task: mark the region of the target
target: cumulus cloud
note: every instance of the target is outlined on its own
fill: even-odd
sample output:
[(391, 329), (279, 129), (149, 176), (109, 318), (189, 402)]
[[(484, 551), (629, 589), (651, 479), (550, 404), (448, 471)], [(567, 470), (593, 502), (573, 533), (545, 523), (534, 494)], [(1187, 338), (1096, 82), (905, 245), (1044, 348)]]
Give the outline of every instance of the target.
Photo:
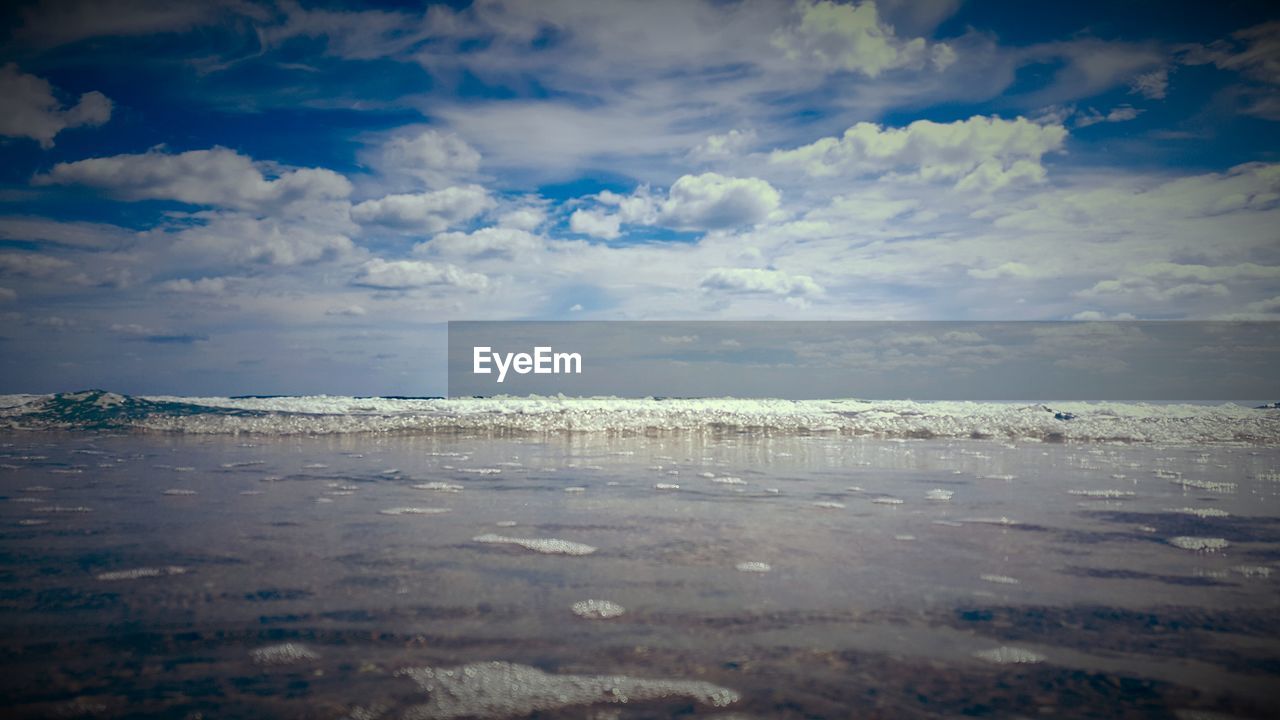
[(753, 130), (745, 130), (732, 129), (726, 133), (710, 135), (689, 152), (689, 159), (698, 162), (709, 162), (728, 159), (738, 156), (746, 151), (757, 142), (757, 133)]
[(803, 298), (821, 294), (824, 290), (809, 275), (792, 275), (780, 270), (751, 268), (714, 268), (702, 279), (700, 286), (705, 289), (735, 293), (751, 293)]
[(607, 191), (597, 194), (594, 199), (603, 207), (575, 211), (569, 220), (572, 231), (609, 239), (617, 237), (623, 224), (669, 227), (680, 230), (705, 230), (756, 225), (778, 215), (782, 196), (769, 182), (756, 177), (738, 178), (710, 172), (697, 175), (684, 175), (671, 185), (665, 197), (655, 194), (646, 186), (629, 195), (621, 195)]
[(600, 209), (592, 210), (577, 210), (571, 215), (569, 226), (572, 232), (605, 239), (615, 239), (621, 235), (622, 218), (620, 214), (612, 214)]
[(875, 175), (892, 172), (927, 181), (953, 181), (957, 189), (995, 190), (1017, 180), (1034, 182), (1043, 180), (1046, 172), (1040, 161), (1044, 155), (1061, 149), (1068, 132), (1060, 123), (1036, 123), (1021, 117), (1011, 120), (994, 117), (975, 116), (968, 119), (947, 123), (919, 120), (901, 128), (889, 128), (865, 121), (852, 126), (839, 138), (828, 137), (792, 150), (775, 150), (770, 157), (771, 163), (798, 166), (811, 176), (820, 177), (842, 174)]
[(427, 261), (409, 260), (390, 261), (378, 258), (369, 261), (361, 269), (354, 281), (357, 285), (383, 289), (402, 290), (440, 286), (447, 286), (472, 291), (482, 291), (488, 287), (488, 278), (482, 274), (467, 272), (452, 264), (439, 264)]
[(382, 143), (368, 160), (384, 175), (410, 177), (428, 187), (439, 187), (451, 184), (456, 178), (468, 176), (476, 172), (480, 166), (481, 156), (478, 151), (454, 133), (431, 129), (410, 129), (394, 136)]
[(477, 185), (466, 185), (417, 194), (397, 194), (362, 202), (354, 206), (351, 211), (351, 218), (362, 224), (376, 224), (408, 231), (427, 233), (435, 233), (469, 220), (492, 207), (494, 203), (484, 188)]
[(542, 206), (528, 205), (515, 208), (502, 213), (498, 218), (498, 225), (502, 227), (532, 232), (547, 221), (547, 212)]
[(261, 163), (227, 148), (215, 148), (172, 154), (157, 150), (142, 154), (120, 155), (56, 164), (48, 173), (36, 176), (32, 181), (38, 185), (82, 185), (101, 189), (125, 200), (163, 199), (193, 204), (257, 211), (303, 201), (319, 201), (343, 199), (351, 193), (351, 184), (345, 177), (328, 169), (316, 168), (283, 169), (268, 163)]
[(198, 262), (210, 261), (234, 266), (261, 265), (285, 267), (312, 263), (344, 257), (354, 252), (355, 246), (349, 237), (320, 225), (313, 225), (270, 218), (253, 218), (239, 213), (208, 215), (206, 224), (185, 229), (172, 234), (172, 250), (180, 256), (190, 257)]
[(791, 59), (815, 60), (821, 67), (861, 73), (873, 78), (885, 71), (903, 68), (920, 70), (927, 64), (940, 71), (955, 62), (956, 54), (953, 48), (944, 43), (931, 44), (922, 38), (906, 39), (897, 37), (894, 29), (880, 18), (876, 2), (868, 0), (859, 4), (844, 4), (823, 0), (799, 0), (796, 5), (799, 21), (795, 26), (776, 32), (772, 42)]
[(441, 255), (470, 257), (489, 256), (512, 258), (521, 253), (534, 251), (544, 248), (543, 239), (526, 231), (513, 228), (490, 227), (480, 229), (470, 233), (452, 232), (438, 234), (428, 242), (417, 245), (414, 250), (415, 254), (432, 253)]
[(63, 129), (102, 125), (110, 119), (113, 104), (105, 95), (96, 91), (84, 93), (74, 106), (66, 107), (56, 98), (49, 82), (36, 76), (22, 73), (14, 62), (0, 66), (0, 97), (4, 97), (5, 109), (0, 114), (0, 136), (29, 138), (38, 142), (42, 148), (52, 148), (54, 139)]

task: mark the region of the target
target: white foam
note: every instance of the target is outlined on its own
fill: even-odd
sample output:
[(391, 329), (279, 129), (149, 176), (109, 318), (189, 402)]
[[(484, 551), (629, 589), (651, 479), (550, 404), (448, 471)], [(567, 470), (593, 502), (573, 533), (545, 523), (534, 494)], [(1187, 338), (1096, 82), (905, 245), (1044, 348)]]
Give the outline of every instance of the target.
[(1227, 511), (1215, 508), (1204, 508), (1184, 507), (1182, 508), (1167, 508), (1164, 512), (1192, 515), (1202, 518), (1215, 517), (1227, 517), (1231, 514)]
[(276, 645), (253, 649), (250, 654), (254, 663), (266, 666), (277, 666), (294, 664), (300, 662), (319, 659), (320, 655), (303, 645), (292, 643), (285, 643)]
[(477, 718), (490, 719), (518, 717), (584, 706), (652, 701), (673, 698), (687, 698), (712, 707), (726, 707), (740, 698), (736, 692), (702, 681), (638, 678), (627, 676), (552, 675), (528, 666), (502, 662), (486, 662), (451, 668), (405, 668), (396, 674), (411, 678), (428, 697), (427, 702), (412, 708), (403, 716), (407, 720), (450, 720), (456, 718)]
[(436, 482), (430, 482), (412, 485), (411, 487), (415, 489), (443, 492), (459, 492), (466, 488), (461, 485), (435, 481)]
[(180, 489), (175, 488), (164, 490), (162, 494), (168, 496), (193, 496), (198, 494), (197, 491), (186, 489)]
[(1184, 536), (1179, 536), (1168, 539), (1170, 544), (1182, 549), (1200, 552), (1214, 552), (1218, 550), (1224, 549), (1230, 545), (1228, 541), (1222, 538), (1208, 538)]
[(1135, 496), (1136, 492), (1110, 489), (1072, 489), (1067, 492), (1072, 495), (1093, 498), (1113, 499), (1131, 497)]
[(586, 490), (586, 488), (581, 486), (564, 487), (563, 490), (566, 493), (584, 493)]
[(770, 572), (772, 568), (769, 564), (755, 561), (738, 563), (735, 567), (739, 572), (756, 573), (763, 573)]
[[(216, 409), (257, 411), (235, 415), (221, 412), (154, 414), (128, 422), (134, 426), (157, 430), (202, 433), (320, 434), (324, 433), (470, 431), (645, 433), (758, 429), (781, 434), (823, 431), (897, 439), (911, 437), (970, 438), (980, 428), (999, 441), (1059, 439), (1073, 441), (1180, 443), (1240, 442), (1273, 445), (1280, 441), (1280, 416), (1232, 404), (1218, 405), (1122, 403), (1062, 403), (1054, 409), (1070, 412), (1076, 417), (1070, 422), (1057, 421), (1042, 405), (1010, 403), (871, 401), (848, 399), (790, 401), (774, 399), (648, 399), (544, 397), (536, 396), (418, 400), (314, 396), (285, 398), (150, 397), (143, 400), (182, 403)], [(39, 428), (41, 408), (50, 396), (0, 411), (0, 415), (21, 426), (27, 418)]]
[(393, 516), (408, 515), (431, 515), (442, 514), (450, 512), (451, 508), (409, 507), (394, 507), (378, 511), (380, 514)]
[(102, 581), (111, 581), (132, 580), (185, 574), (188, 569), (178, 566), (166, 566), (162, 567), (145, 567), (126, 570), (114, 571), (97, 574), (95, 578)]
[(589, 545), (558, 539), (514, 538), (493, 534), (485, 534), (473, 538), (473, 542), (496, 544), (509, 544), (519, 546), (537, 552), (547, 554), (559, 554), (579, 556), (593, 554), (597, 549)]
[(577, 616), (589, 619), (610, 619), (620, 616), (625, 613), (625, 607), (607, 600), (589, 599), (574, 603), (571, 608), (572, 612)]
[(954, 495), (953, 491), (942, 489), (931, 489), (925, 493), (925, 499), (930, 501), (941, 502), (946, 502), (951, 500)]
[(717, 477), (712, 479), (713, 484), (714, 483), (729, 485), (747, 485), (746, 481), (738, 477), (727, 476), (723, 477)]
[(1231, 569), (1247, 578), (1253, 578), (1257, 577), (1264, 578), (1270, 577), (1272, 573), (1272, 569), (1265, 566), (1253, 566), (1241, 565), (1231, 568)]
[(814, 507), (825, 509), (844, 509), (846, 506), (842, 503), (831, 501), (819, 501), (812, 503)]
[(1019, 580), (1009, 576), (994, 574), (983, 574), (978, 577), (983, 581), (997, 584), (1014, 585), (1020, 584)]
[(666, 483), (658, 483), (654, 485), (654, 489), (665, 490), (680, 490), (680, 485), (676, 484)]
[(900, 499), (891, 497), (879, 497), (872, 499), (871, 503), (878, 504), (895, 506), (904, 504), (904, 501)]
[(974, 653), (975, 657), (999, 664), (1028, 664), (1039, 663), (1045, 660), (1045, 656), (1024, 649), (1008, 646), (1003, 646)]

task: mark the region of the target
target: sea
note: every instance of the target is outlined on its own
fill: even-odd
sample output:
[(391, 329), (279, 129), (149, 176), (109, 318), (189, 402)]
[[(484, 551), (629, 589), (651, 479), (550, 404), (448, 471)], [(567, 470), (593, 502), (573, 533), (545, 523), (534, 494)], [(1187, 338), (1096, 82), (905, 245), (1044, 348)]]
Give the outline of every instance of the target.
[(229, 398), (141, 397), (91, 392), (0, 396), (0, 715), (18, 718), (720, 718), (1170, 718), (1181, 720), (1280, 718), (1280, 409), (1230, 403), (983, 403), (907, 401), (517, 397), (450, 399), (317, 397)]

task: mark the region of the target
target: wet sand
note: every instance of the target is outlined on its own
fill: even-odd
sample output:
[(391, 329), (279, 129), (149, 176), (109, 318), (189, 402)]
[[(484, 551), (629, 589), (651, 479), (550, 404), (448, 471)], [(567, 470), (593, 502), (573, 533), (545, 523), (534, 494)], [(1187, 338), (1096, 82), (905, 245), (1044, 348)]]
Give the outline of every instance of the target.
[(885, 717), (1273, 717), (1280, 713), (1273, 689), (1280, 677), (1280, 450), (1260, 447), (1018, 443), (701, 433), (647, 437), (595, 435), (278, 438), (37, 432), (5, 434), (0, 449), (0, 699), (15, 717), (666, 717), (688, 715), (727, 718)]

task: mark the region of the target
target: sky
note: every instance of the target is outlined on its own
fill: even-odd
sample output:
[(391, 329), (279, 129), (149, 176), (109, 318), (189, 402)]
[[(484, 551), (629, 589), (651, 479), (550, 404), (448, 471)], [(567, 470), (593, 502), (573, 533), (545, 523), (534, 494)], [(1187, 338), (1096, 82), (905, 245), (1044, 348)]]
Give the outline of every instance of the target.
[(134, 394), (443, 394), (446, 322), (452, 320), (1277, 320), (1280, 313), (1280, 12), (1269, 2), (1174, 3), (732, 0), (488, 0), (442, 4), (77, 0), (5, 3), (0, 22), (0, 392), (48, 392), (98, 387)]

